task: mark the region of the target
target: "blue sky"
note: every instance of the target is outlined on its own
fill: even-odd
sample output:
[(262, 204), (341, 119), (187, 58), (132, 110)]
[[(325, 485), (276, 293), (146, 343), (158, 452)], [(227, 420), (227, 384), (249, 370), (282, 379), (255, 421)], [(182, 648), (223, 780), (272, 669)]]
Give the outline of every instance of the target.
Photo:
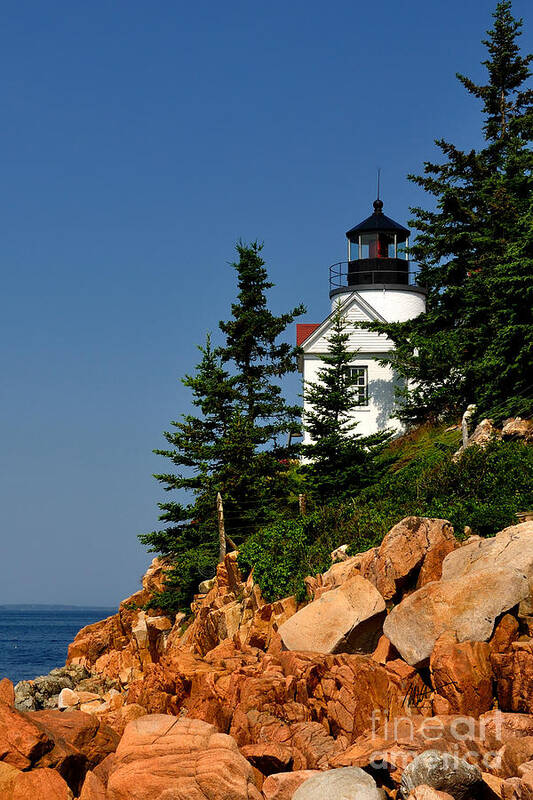
[[(150, 451), (162, 445), (161, 432), (188, 407), (188, 396), (178, 379), (198, 361), (195, 347), (227, 314), (236, 289), (230, 263), (236, 239), (260, 239), (275, 287), (270, 296), (278, 312), (303, 301), (308, 307), (307, 321), (320, 321), (328, 311), (328, 265), (345, 257), (344, 232), (371, 212), (377, 166), (381, 167), (385, 212), (405, 224), (409, 205), (427, 202), (405, 176), (436, 155), (432, 140), (440, 135), (466, 148), (479, 143), (480, 109), (454, 78), (456, 70), (482, 79), (483, 34), (491, 22), (492, 2), (459, 0), (364, 3), (345, 0), (188, 2), (125, 0), (91, 2), (5, 0), (0, 34), (2, 111), (0, 212), (2, 380), (0, 391), (2, 430), (0, 501), (0, 602), (114, 604), (134, 591), (150, 557), (135, 536), (156, 527), (160, 489), (150, 474), (167, 466)], [(522, 49), (533, 50), (530, 3), (514, 0), (514, 15), (526, 17)], [(288, 379), (287, 392), (296, 395), (298, 380)]]

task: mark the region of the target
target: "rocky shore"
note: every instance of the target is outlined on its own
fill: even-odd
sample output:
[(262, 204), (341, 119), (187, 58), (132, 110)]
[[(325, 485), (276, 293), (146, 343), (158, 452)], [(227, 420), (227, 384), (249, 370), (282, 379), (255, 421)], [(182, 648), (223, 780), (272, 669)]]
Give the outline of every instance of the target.
[(142, 590), (122, 603), (116, 615), (82, 629), (69, 648), (67, 666), (32, 682), (0, 682), (0, 797), (6, 800), (25, 798), (100, 800), (307, 800), (335, 798), (438, 800), (477, 798), (532, 800), (533, 791), (533, 521), (523, 522), (485, 540), (474, 536), (460, 544), (447, 520), (406, 518), (390, 531), (379, 547), (349, 558), (341, 549), (328, 572), (307, 578), (308, 602), (299, 605), (294, 597), (266, 604), (252, 578), (240, 575), (235, 553), (230, 553), (194, 601), (190, 619), (143, 610), (162, 583), (164, 564), (156, 559), (144, 577)]

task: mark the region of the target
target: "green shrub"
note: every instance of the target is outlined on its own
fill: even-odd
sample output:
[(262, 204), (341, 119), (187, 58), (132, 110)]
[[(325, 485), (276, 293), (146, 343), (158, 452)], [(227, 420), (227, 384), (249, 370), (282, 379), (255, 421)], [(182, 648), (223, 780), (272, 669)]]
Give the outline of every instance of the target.
[(505, 443), (494, 440), (485, 448), (474, 446), (467, 449), (459, 459), (453, 460), (454, 443), (437, 441), (399, 468), (394, 467), (379, 481), (348, 502), (318, 508), (306, 517), (295, 519), (280, 518), (274, 523), (252, 534), (240, 549), (239, 564), (244, 571), (254, 568), (254, 577), (269, 602), (294, 593), (300, 600), (305, 598), (304, 577), (326, 570), (331, 563), (330, 552), (341, 544), (349, 544), (349, 554), (362, 552), (380, 543), (387, 532), (404, 517), (413, 515), (445, 518), (451, 522), (459, 539), (467, 525), (478, 535), (491, 536), (503, 528), (516, 522), (516, 512), (533, 508), (533, 448), (518, 442)]
[(491, 536), (503, 528), (516, 522), (516, 513), (533, 507), (533, 448), (519, 442), (502, 442), (494, 440), (485, 448), (474, 446), (468, 447), (457, 461), (448, 456), (439, 465), (421, 475), (420, 484), (422, 506), (427, 516), (444, 516), (452, 522), (459, 536), (467, 524), (474, 533), (483, 536)]
[(204, 547), (192, 548), (175, 557), (169, 567), (165, 572), (163, 591), (153, 595), (145, 608), (157, 608), (170, 613), (175, 613), (181, 611), (190, 612), (190, 605), (193, 594), (197, 592), (199, 582), (214, 576), (216, 570), (217, 558), (211, 543)]
[[(253, 567), (255, 580), (259, 585), (265, 599), (270, 602), (294, 594), (300, 600), (305, 599), (306, 593), (304, 578), (326, 570), (331, 563), (330, 551), (338, 546), (342, 528), (328, 525), (327, 520), (337, 515), (334, 509), (316, 511), (306, 517), (295, 519), (280, 519), (251, 535), (240, 549), (238, 559), (239, 567), (245, 572), (249, 572)], [(346, 514), (343, 509), (340, 514)]]
[(361, 493), (354, 502), (355, 508), (351, 526), (350, 553), (359, 552), (359, 542), (366, 540), (378, 543), (392, 526), (402, 518), (411, 515), (446, 518), (453, 524), (457, 536), (461, 538), (465, 526), (469, 526), (476, 535), (491, 536), (503, 528), (516, 522), (516, 512), (533, 507), (533, 448), (522, 443), (493, 441), (485, 448), (474, 446), (468, 448), (457, 461), (448, 447), (436, 447), (411, 461), (397, 471), (392, 471), (378, 483)]

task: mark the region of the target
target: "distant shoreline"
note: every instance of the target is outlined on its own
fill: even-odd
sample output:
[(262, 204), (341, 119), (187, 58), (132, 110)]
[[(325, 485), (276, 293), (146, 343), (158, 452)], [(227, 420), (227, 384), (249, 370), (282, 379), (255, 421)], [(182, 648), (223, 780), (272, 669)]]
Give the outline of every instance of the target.
[(116, 614), (116, 607), (107, 606), (80, 606), (72, 604), (32, 603), (1, 603), (0, 608), (0, 678), (7, 677), (16, 685), (21, 681), (34, 680), (38, 676), (46, 676), (54, 669), (64, 666), (68, 655), (68, 649), (80, 630)]
[(4, 609), (25, 611), (32, 610), (84, 610), (108, 611), (114, 608), (118, 608), (118, 606), (105, 606), (83, 605), (53, 604), (39, 604), (0, 604), (0, 610)]

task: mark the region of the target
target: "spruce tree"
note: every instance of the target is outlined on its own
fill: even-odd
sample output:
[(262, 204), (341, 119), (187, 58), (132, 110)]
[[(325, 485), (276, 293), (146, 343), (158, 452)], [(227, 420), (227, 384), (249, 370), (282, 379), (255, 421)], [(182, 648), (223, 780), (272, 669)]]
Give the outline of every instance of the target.
[(224, 498), (228, 511), (228, 528), (233, 538), (238, 541), (271, 516), (277, 504), (274, 488), (278, 475), (284, 471), (296, 448), (287, 445), (289, 434), (299, 429), (300, 406), (288, 404), (283, 396), (280, 381), (287, 374), (296, 371), (296, 349), (291, 344), (278, 340), (295, 318), (305, 312), (305, 307), (300, 305), (285, 313), (276, 316), (268, 307), (267, 292), (272, 286), (261, 253), (263, 246), (255, 241), (249, 245), (240, 242), (235, 246), (240, 259), (232, 264), (237, 274), (238, 290), (236, 302), (231, 305), (231, 319), (220, 323), (220, 328), (225, 336), (225, 343), (219, 350), (222, 361), (229, 366), (234, 394), (235, 434), (226, 439), (226, 462), (229, 475)]
[(153, 600), (162, 607), (173, 609), (186, 609), (199, 582), (213, 574), (218, 555), (218, 536), (215, 512), (216, 494), (220, 487), (224, 468), (224, 441), (231, 432), (233, 421), (233, 392), (229, 377), (212, 345), (208, 334), (205, 347), (199, 347), (202, 357), (193, 376), (187, 375), (181, 382), (192, 391), (192, 402), (198, 414), (183, 414), (180, 420), (171, 422), (172, 430), (163, 432), (169, 448), (157, 449), (153, 452), (168, 458), (179, 471), (175, 473), (161, 473), (154, 476), (167, 492), (182, 491), (189, 495), (188, 503), (171, 500), (159, 504), (161, 522), (167, 523), (165, 528), (139, 536), (141, 542), (148, 545), (151, 551), (159, 553), (168, 559), (169, 567), (166, 576), (166, 591)]
[(299, 305), (289, 312), (276, 316), (268, 308), (266, 292), (274, 285), (268, 278), (265, 262), (261, 256), (262, 245), (255, 242), (248, 246), (239, 241), (236, 247), (240, 260), (232, 264), (237, 273), (238, 287), (237, 302), (231, 306), (232, 317), (219, 325), (226, 338), (225, 345), (218, 350), (224, 362), (234, 364), (233, 385), (238, 394), (238, 402), (250, 423), (254, 425), (258, 444), (263, 444), (286, 432), (291, 426), (299, 411), (299, 407), (287, 405), (278, 382), (285, 374), (296, 371), (295, 348), (287, 342), (278, 342), (279, 338), (296, 317), (305, 312), (305, 306)]
[(354, 357), (353, 351), (349, 351), (350, 326), (339, 303), (332, 318), (331, 332), (327, 338), (328, 351), (320, 356), (324, 365), (318, 372), (316, 382), (307, 383), (304, 387), (304, 396), (307, 409), (304, 413), (304, 428), (313, 442), (301, 448), (307, 463), (304, 468), (312, 494), (320, 504), (348, 498), (358, 493), (361, 489), (378, 479), (380, 469), (378, 456), (391, 435), (386, 431), (369, 436), (362, 436), (356, 433), (357, 422), (353, 418), (353, 409), (359, 404), (358, 379), (351, 373), (350, 366)]
[(258, 244), (246, 245), (238, 243), (239, 261), (233, 264), (238, 276), (238, 297), (232, 308), (232, 319), (219, 325), (226, 338), (222, 347), (214, 348), (208, 335), (196, 373), (183, 379), (184, 385), (191, 389), (196, 413), (183, 415), (164, 435), (169, 447), (153, 451), (167, 458), (178, 471), (154, 475), (168, 492), (181, 491), (189, 495), (189, 502), (171, 501), (159, 504), (164, 528), (141, 536), (141, 541), (168, 558), (165, 588), (152, 602), (169, 609), (186, 609), (200, 581), (213, 575), (218, 558), (219, 541), (216, 511), (216, 496), (219, 491), (223, 497), (226, 533), (238, 544), (274, 513), (281, 499), (277, 494), (280, 473), (287, 469), (286, 460), (292, 450), (286, 446), (288, 433), (296, 429), (299, 408), (285, 403), (279, 381), (286, 373), (295, 370), (295, 347), (276, 341), (296, 316), (304, 311), (303, 306), (277, 317), (268, 309), (266, 291), (271, 287)]
[(523, 22), (513, 19), (509, 0), (497, 4), (493, 26), (484, 42), (490, 56), (483, 62), (488, 74), (487, 84), (479, 85), (461, 74), (457, 76), (469, 93), (482, 101), (484, 147), (463, 151), (443, 139), (436, 142), (444, 157), (443, 163), (425, 163), (424, 174), (408, 177), (435, 198), (436, 210), (414, 208), (412, 223), (418, 231), (411, 256), (420, 263), (419, 283), (427, 287), (427, 314), (404, 323), (372, 324), (372, 328), (390, 336), (396, 347), (384, 360), (409, 382), (404, 392), (402, 418), (417, 421), (463, 410), (470, 403), (477, 404), (479, 414), (499, 417), (516, 413), (532, 414), (531, 386), (533, 290), (531, 236), (531, 209), (533, 182), (533, 126), (532, 91), (526, 87), (532, 55), (520, 56), (517, 40)]

